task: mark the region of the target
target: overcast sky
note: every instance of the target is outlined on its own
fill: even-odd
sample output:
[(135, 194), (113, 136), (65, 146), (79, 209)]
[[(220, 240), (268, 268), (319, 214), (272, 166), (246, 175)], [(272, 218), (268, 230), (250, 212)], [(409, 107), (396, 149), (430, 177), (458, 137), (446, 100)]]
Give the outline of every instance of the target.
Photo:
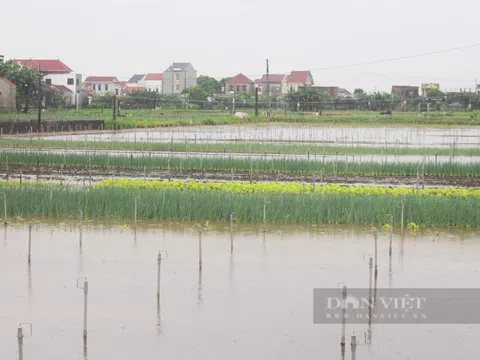
[(200, 74), (221, 78), (235, 75), (241, 72), (254, 79), (265, 72), (265, 59), (269, 58), (271, 74), (311, 69), (317, 85), (335, 85), (352, 90), (358, 86), (367, 90), (390, 90), (391, 85), (419, 85), (423, 82), (439, 82), (443, 90), (473, 87), (475, 78), (480, 78), (480, 46), (439, 54), (379, 64), (324, 70), (319, 69), (406, 56), (480, 43), (480, 2), (476, 0), (346, 0), (339, 1), (289, 0), (243, 0), (239, 1), (203, 0), (162, 1), (154, 0), (83, 0), (74, 2), (61, 0), (3, 0), (1, 8), (1, 20), (0, 53), (9, 58), (58, 58), (82, 75), (116, 76), (120, 79), (128, 79), (133, 73), (162, 72), (173, 62), (191, 62)]

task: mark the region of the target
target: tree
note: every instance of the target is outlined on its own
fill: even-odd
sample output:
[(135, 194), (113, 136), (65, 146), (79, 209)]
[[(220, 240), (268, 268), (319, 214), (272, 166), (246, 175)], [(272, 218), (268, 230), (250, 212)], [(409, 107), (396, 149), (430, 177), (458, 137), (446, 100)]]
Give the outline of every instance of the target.
[(39, 84), (43, 77), (39, 69), (22, 66), (14, 64), (10, 61), (5, 63), (0, 63), (0, 77), (4, 77), (16, 85), (17, 89), (17, 108), (21, 108), (23, 105), (23, 112), (28, 113), (31, 104), (37, 101), (40, 93), (39, 88)]
[(440, 97), (445, 96), (443, 95), (445, 94), (438, 89), (434, 88), (432, 89), (428, 89), (427, 92), (427, 97)]
[(203, 103), (207, 101), (208, 100), (208, 96), (209, 94), (204, 90), (202, 86), (197, 85), (196, 87), (192, 88), (188, 88), (183, 91), (183, 94), (187, 94), (188, 96), (189, 101), (199, 105), (202, 110), (203, 108)]
[(218, 81), (214, 78), (207, 76), (199, 76), (197, 80), (197, 87), (199, 87), (209, 95), (213, 95), (218, 93), (222, 91), (222, 86), (219, 81)]
[(353, 95), (357, 98), (360, 99), (365, 98), (366, 94), (367, 95), (364, 90), (360, 88), (356, 88), (354, 91)]

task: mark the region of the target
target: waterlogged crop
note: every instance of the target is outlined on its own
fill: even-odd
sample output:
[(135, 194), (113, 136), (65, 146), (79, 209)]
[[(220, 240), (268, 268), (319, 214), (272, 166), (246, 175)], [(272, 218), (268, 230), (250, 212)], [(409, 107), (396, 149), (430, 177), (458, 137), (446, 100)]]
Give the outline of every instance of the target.
[(266, 182), (259, 183), (239, 182), (222, 182), (188, 181), (176, 180), (178, 181), (156, 180), (120, 179), (113, 180), (107, 179), (100, 182), (93, 187), (102, 188), (112, 188), (145, 190), (149, 189), (191, 191), (218, 191), (242, 194), (310, 194), (333, 195), (362, 196), (386, 196), (401, 197), (416, 196), (423, 197), (430, 196), (464, 198), (480, 198), (480, 190), (469, 188), (429, 188), (416, 190), (411, 188), (401, 187), (357, 186), (325, 185), (318, 185), (295, 183), (288, 183)]

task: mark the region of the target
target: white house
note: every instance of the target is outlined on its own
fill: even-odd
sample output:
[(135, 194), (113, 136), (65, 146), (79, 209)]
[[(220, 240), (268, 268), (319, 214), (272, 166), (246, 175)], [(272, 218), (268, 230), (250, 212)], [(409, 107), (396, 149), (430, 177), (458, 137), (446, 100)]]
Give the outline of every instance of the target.
[(76, 73), (61, 61), (59, 60), (26, 59), (14, 59), (12, 62), (19, 65), (39, 69), (44, 74), (43, 78), (47, 85), (63, 86), (69, 89), (72, 93), (71, 104), (66, 104), (67, 106), (71, 106), (79, 104), (80, 93), (82, 82), (82, 75)]
[(145, 87), (148, 91), (161, 92), (162, 92), (163, 73), (150, 73), (145, 75), (142, 79), (138, 81), (138, 85)]
[(84, 88), (88, 90), (92, 90), (94, 95), (102, 96), (109, 92), (112, 95), (121, 95), (124, 85), (123, 83), (119, 82), (117, 78), (113, 76), (89, 76), (84, 83)]

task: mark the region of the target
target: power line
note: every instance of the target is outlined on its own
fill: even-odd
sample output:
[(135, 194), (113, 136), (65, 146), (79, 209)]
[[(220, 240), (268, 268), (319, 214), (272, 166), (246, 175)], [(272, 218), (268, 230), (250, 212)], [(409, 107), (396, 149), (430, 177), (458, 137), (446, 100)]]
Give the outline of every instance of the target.
[(417, 54), (386, 59), (380, 60), (361, 63), (356, 63), (345, 65), (341, 65), (329, 67), (313, 69), (309, 71), (320, 71), (334, 69), (338, 69), (343, 68), (360, 66), (376, 64), (388, 62), (401, 60), (422, 57), (437, 54), (449, 52), (466, 49), (475, 47), (480, 46), (480, 43), (474, 44), (458, 47), (440, 50), (424, 53)]

